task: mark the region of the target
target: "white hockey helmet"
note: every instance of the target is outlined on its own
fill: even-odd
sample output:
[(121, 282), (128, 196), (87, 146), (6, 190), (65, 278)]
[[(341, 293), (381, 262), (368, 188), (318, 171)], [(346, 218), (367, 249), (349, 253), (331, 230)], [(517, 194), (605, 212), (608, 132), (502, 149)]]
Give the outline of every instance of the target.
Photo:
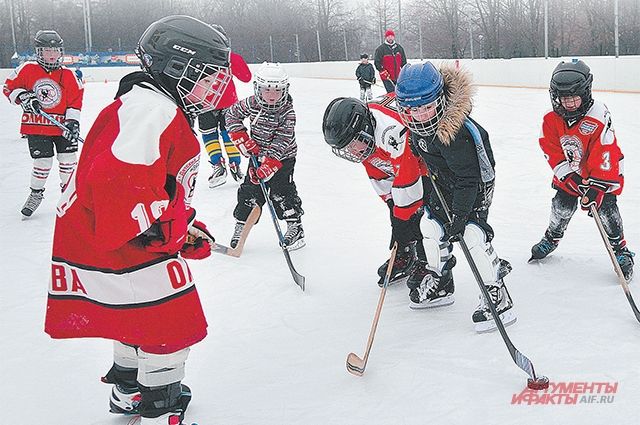
[(278, 109), (286, 103), (288, 96), (289, 82), (288, 75), (279, 63), (274, 63), (264, 62), (260, 67), (255, 74), (254, 87), (254, 92), (256, 99), (262, 108), (273, 110)]

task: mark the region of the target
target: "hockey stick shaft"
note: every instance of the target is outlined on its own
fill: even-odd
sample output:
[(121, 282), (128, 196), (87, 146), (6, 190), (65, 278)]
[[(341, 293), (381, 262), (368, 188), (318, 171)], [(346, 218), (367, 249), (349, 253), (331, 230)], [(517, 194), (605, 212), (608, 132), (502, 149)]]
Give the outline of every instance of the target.
[(348, 355), (346, 364), (348, 372), (357, 376), (362, 376), (365, 370), (368, 359), (373, 343), (386, 293), (394, 263), (398, 247), (397, 241), (395, 242), (392, 248), (389, 261), (385, 275), (383, 286), (381, 290), (373, 321), (371, 327), (364, 355), (362, 358), (358, 357), (355, 353), (351, 353)]
[(606, 248), (612, 263), (620, 284), (622, 287), (629, 302), (635, 316), (638, 321), (640, 321), (640, 312), (637, 307), (633, 298), (628, 284), (625, 278), (620, 265), (617, 260), (616, 257), (601, 219), (595, 206), (591, 204), (590, 208), (590, 212), (593, 217)]
[[(258, 178), (258, 181), (269, 209), (270, 213), (279, 241), (279, 243), (285, 257), (288, 266), (290, 270), (295, 283), (304, 291), (305, 289), (305, 278), (297, 272), (291, 260), (290, 255), (284, 242), (284, 237), (277, 218), (276, 212), (263, 179)], [(250, 160), (252, 165), (256, 170), (259, 166), (258, 161), (255, 155), (251, 155)]]
[[(53, 117), (47, 113), (41, 110), (39, 114), (45, 118), (53, 124), (59, 128), (64, 131), (68, 130), (66, 126), (65, 126)], [(84, 143), (84, 139), (78, 136), (78, 140), (80, 143)]]
[[(475, 262), (472, 257), (467, 245), (462, 236), (459, 241), (460, 245), (480, 289), (488, 304), (497, 327), (502, 338), (507, 347), (512, 358), (516, 365), (529, 375), (535, 381), (537, 378), (534, 368), (533, 363), (516, 348), (510, 339), (495, 307), (493, 303)], [(452, 218), (447, 204), (442, 194), (435, 181), (435, 176), (431, 174), (429, 179), (436, 194), (441, 204), (449, 222), (451, 222)]]

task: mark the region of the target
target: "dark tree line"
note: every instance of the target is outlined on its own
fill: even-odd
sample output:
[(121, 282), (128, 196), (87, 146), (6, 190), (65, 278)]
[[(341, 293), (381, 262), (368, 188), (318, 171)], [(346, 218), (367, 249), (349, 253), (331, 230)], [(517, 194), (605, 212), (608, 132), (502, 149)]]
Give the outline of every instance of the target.
[[(14, 51), (10, 15), (12, 7), (17, 51), (22, 52), (31, 50), (31, 39), (38, 29), (55, 28), (64, 38), (67, 51), (84, 52), (86, 43), (83, 21), (85, 7), (90, 10), (92, 51), (132, 51), (142, 31), (154, 20), (170, 14), (187, 14), (225, 27), (234, 50), (241, 53), (250, 63), (273, 59), (280, 62), (319, 61), (318, 44), (323, 60), (357, 59), (362, 52), (372, 53), (381, 40), (386, 28), (394, 28), (408, 55), (414, 58), (462, 58), (471, 56), (472, 44), (475, 57), (498, 58), (544, 56), (544, 0), (360, 0), (357, 4), (349, 0), (6, 0), (0, 2), (0, 62), (7, 67)], [(551, 56), (574, 55), (614, 55), (614, 0), (548, 0), (549, 52)], [(619, 48), (622, 55), (640, 54), (640, 0), (619, 0)], [(401, 7), (402, 28), (398, 28), (400, 1)]]

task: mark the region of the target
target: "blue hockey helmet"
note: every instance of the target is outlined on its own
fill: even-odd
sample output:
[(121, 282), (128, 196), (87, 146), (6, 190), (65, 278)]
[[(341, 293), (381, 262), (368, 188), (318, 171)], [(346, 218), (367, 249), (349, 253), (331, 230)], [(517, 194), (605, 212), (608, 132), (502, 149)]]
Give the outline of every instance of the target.
[(418, 64), (408, 64), (403, 67), (399, 74), (395, 91), (401, 119), (408, 128), (419, 135), (426, 136), (435, 134), (444, 111), (445, 98), (444, 93), (444, 81), (442, 75), (430, 61)]

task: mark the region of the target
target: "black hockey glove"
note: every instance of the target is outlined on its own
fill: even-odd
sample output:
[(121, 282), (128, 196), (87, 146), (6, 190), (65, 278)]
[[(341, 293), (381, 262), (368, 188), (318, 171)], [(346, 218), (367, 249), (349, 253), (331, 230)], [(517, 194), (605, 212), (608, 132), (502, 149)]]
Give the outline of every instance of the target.
[(467, 216), (460, 216), (454, 214), (451, 222), (445, 224), (445, 238), (451, 242), (457, 242), (461, 240), (464, 233), (467, 220)]
[(17, 96), (17, 103), (23, 108), (24, 112), (28, 113), (39, 114), (40, 110), (41, 110), (41, 106), (36, 94), (32, 91), (24, 91)]
[(77, 145), (79, 140), (80, 131), (79, 126), (79, 122), (74, 119), (69, 119), (65, 121), (64, 125), (67, 129), (63, 131), (63, 137), (70, 141), (73, 145)]
[(590, 211), (590, 207), (593, 205), (598, 210), (600, 209), (604, 196), (609, 188), (609, 184), (605, 182), (598, 180), (593, 179), (589, 179), (587, 185), (581, 185), (580, 187), (583, 191), (582, 199), (580, 203), (583, 210)]

